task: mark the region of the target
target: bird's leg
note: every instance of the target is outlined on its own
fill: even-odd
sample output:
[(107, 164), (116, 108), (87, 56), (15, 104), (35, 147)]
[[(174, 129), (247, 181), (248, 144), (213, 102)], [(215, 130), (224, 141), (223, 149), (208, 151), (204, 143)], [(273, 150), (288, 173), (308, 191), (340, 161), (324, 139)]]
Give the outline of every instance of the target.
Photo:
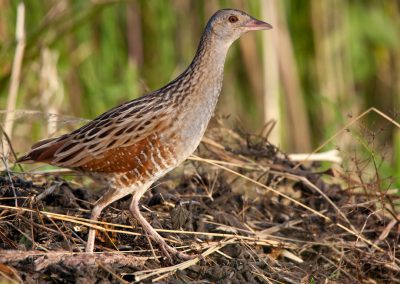
[[(95, 239), (96, 231), (97, 230), (92, 227), (90, 227), (89, 230), (86, 247), (85, 251), (89, 253), (92, 253), (94, 250)], [(101, 199), (99, 199), (96, 203), (96, 204), (92, 210), (91, 215), (91, 220), (96, 221), (100, 215), (102, 211), (107, 205), (104, 203), (100, 203)]]
[(134, 192), (132, 200), (129, 209), (134, 218), (136, 218), (141, 225), (143, 229), (148, 235), (152, 239), (158, 244), (161, 250), (168, 259), (171, 260), (171, 255), (178, 257), (179, 259), (186, 260), (192, 259), (196, 257), (195, 255), (190, 255), (180, 252), (176, 249), (168, 245), (166, 242), (156, 231), (150, 224), (143, 216), (140, 211), (139, 206), (139, 202), (140, 198), (143, 194), (142, 189)]
[[(92, 210), (90, 219), (95, 222), (99, 217), (104, 208), (111, 204), (113, 202), (129, 194), (131, 192), (124, 189), (120, 189), (110, 188), (101, 198), (96, 201), (95, 205)], [(91, 253), (94, 251), (96, 229), (90, 227), (89, 230), (86, 247), (85, 251)]]

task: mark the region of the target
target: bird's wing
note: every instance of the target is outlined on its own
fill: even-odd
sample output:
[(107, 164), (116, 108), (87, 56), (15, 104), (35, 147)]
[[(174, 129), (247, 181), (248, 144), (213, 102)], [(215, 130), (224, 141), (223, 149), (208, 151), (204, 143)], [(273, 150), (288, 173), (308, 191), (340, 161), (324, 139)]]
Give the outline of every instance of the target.
[(29, 153), (24, 156), (19, 158), (17, 162), (45, 162), (57, 166), (73, 168), (80, 167), (94, 160), (101, 160), (114, 151), (113, 149), (129, 147), (141, 141), (156, 132), (160, 132), (168, 126), (170, 122), (170, 115), (163, 101), (154, 96), (144, 96), (144, 97), (131, 101), (110, 110), (106, 112), (87, 124), (69, 134), (66, 134), (56, 138), (45, 139), (33, 145)]

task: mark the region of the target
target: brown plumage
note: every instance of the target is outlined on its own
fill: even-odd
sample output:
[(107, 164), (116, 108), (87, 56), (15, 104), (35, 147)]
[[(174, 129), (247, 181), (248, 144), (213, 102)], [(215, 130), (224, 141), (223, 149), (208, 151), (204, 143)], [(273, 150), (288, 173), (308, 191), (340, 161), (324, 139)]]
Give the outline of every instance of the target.
[[(62, 167), (70, 168), (108, 181), (109, 189), (96, 203), (92, 211), (91, 219), (96, 220), (107, 205), (129, 194), (133, 195), (130, 211), (142, 226), (144, 231), (158, 244), (165, 255), (169, 257), (173, 255), (183, 259), (191, 258), (191, 256), (181, 253), (166, 243), (144, 218), (139, 211), (139, 199), (152, 183), (183, 162), (198, 146), (214, 110), (222, 87), (223, 69), (227, 51), (230, 45), (244, 33), (251, 30), (270, 29), (270, 25), (255, 19), (243, 12), (231, 9), (217, 11), (210, 19), (203, 34), (196, 54), (191, 64), (182, 74), (163, 88), (109, 110), (84, 126), (68, 134), (55, 138), (43, 140), (33, 145), (29, 153), (19, 159), (18, 162), (43, 162)], [(90, 229), (86, 248), (86, 252), (94, 252), (95, 230)]]

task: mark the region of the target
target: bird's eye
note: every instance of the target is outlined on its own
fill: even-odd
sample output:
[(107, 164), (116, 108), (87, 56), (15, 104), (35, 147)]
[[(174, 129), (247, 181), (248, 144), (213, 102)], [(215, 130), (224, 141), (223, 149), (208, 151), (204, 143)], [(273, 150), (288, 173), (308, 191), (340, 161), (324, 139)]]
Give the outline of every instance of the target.
[(238, 18), (237, 17), (232, 15), (232, 16), (229, 17), (228, 20), (230, 23), (234, 23), (238, 21)]

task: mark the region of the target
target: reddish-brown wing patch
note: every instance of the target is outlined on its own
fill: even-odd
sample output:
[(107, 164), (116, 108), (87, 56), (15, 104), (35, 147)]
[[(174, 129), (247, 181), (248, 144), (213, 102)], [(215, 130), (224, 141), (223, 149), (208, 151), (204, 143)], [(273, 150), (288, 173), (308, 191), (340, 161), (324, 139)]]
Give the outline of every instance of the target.
[(112, 173), (131, 173), (131, 178), (149, 177), (157, 172), (166, 168), (169, 160), (170, 160), (170, 152), (166, 151), (165, 147), (162, 146), (156, 134), (152, 134), (144, 139), (128, 147), (121, 147), (108, 150), (102, 153), (102, 157), (97, 159), (95, 158), (80, 166), (79, 168), (85, 171), (91, 172)]

